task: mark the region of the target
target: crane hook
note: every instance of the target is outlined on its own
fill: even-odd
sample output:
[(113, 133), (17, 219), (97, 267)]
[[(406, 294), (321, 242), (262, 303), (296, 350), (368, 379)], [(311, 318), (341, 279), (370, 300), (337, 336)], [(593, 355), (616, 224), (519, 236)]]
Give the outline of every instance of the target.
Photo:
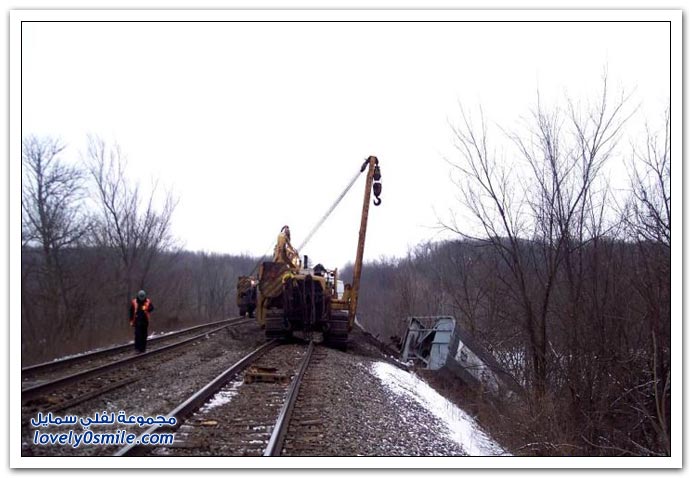
[(374, 203), (375, 206), (379, 206), (382, 202), (379, 196), (381, 195), (382, 189), (382, 185), (379, 181), (380, 178), (379, 167), (376, 170), (377, 175), (376, 182), (373, 183), (373, 192), (375, 196)]

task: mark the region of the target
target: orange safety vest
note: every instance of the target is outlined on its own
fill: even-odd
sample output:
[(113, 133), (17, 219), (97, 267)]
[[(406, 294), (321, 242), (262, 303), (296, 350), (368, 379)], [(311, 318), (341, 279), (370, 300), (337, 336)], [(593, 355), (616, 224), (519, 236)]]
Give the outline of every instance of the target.
[[(143, 311), (148, 323), (150, 318), (150, 314), (149, 309), (150, 303), (151, 303), (149, 298), (147, 298), (141, 306), (141, 310)], [(131, 301), (134, 313), (133, 319), (136, 319), (138, 308), (137, 298)]]

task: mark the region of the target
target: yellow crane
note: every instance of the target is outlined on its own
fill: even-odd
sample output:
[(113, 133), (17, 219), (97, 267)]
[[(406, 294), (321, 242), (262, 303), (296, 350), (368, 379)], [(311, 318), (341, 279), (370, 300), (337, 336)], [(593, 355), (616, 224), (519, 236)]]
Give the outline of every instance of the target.
[[(296, 336), (318, 341), (322, 339), (326, 344), (342, 349), (346, 347), (348, 335), (354, 324), (356, 313), (371, 194), (375, 196), (374, 203), (377, 207), (381, 202), (380, 195), (382, 190), (379, 160), (374, 156), (370, 156), (363, 163), (360, 170), (306, 238), (298, 249), (302, 248), (331, 213), (362, 173), (367, 170), (366, 181), (357, 248), (352, 281), (340, 290), (341, 281), (337, 269), (326, 269), (321, 263), (310, 268), (306, 256), (301, 263), (297, 250), (290, 244), (290, 231), (285, 225), (278, 239), (273, 261), (262, 262), (259, 266), (256, 297), (257, 319), (267, 338), (285, 338)], [(243, 280), (243, 298), (247, 297), (243, 305), (239, 302), (241, 312), (251, 306), (247, 303), (254, 298), (247, 281)], [(239, 279), (239, 299), (241, 288)]]

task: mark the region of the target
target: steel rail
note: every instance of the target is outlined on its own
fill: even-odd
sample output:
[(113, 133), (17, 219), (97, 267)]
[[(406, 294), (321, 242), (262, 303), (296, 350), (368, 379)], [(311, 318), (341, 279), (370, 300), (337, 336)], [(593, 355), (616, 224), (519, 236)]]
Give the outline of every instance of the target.
[[(29, 373), (41, 372), (78, 362), (83, 360), (92, 359), (110, 353), (122, 351), (132, 347), (134, 342), (132, 341), (125, 344), (118, 345), (71, 357), (50, 361), (28, 366), (21, 369), (22, 375)], [(165, 339), (203, 328), (226, 323), (231, 323), (242, 322), (245, 317), (236, 317), (198, 325), (156, 336), (148, 339), (148, 343), (156, 342)]]
[(44, 413), (52, 412), (56, 412), (70, 408), (104, 394), (123, 387), (139, 380), (137, 377), (128, 377), (128, 378), (107, 385), (97, 390), (93, 390), (86, 393), (56, 404), (44, 409)]
[(244, 357), (219, 375), (201, 389), (187, 399), (166, 415), (167, 418), (176, 417), (176, 425), (161, 426), (155, 425), (144, 431), (133, 443), (122, 448), (116, 452), (113, 456), (137, 456), (143, 454), (149, 446), (139, 444), (143, 435), (147, 434), (150, 435), (156, 433), (173, 432), (179, 428), (187, 417), (197, 410), (210, 398), (222, 388), (236, 375), (261, 356), (267, 351), (275, 346), (279, 343), (276, 339), (262, 345)]
[(287, 397), (280, 412), (263, 456), (280, 456), (282, 451), (286, 434), (300, 389), (300, 385), (311, 358), (314, 348), (314, 344), (311, 340), (305, 355), (302, 361), (298, 372), (294, 377), (287, 392)]
[(66, 376), (58, 379), (22, 389), (22, 402), (26, 401), (46, 393), (47, 392), (71, 383), (77, 382), (96, 375), (100, 375), (104, 373), (124, 366), (131, 363), (143, 360), (166, 351), (182, 346), (199, 339), (207, 335), (212, 334), (236, 324), (227, 324), (222, 326), (184, 340), (147, 352), (125, 358), (114, 362)]

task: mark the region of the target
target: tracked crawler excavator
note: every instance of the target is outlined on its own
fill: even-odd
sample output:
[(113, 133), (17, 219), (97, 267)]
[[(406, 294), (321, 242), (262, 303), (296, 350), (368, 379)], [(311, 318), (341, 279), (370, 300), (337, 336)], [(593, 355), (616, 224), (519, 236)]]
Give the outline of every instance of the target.
[[(350, 183), (302, 243), (298, 250), (306, 244), (363, 172), (367, 170), (366, 182), (352, 283), (343, 286), (336, 269), (328, 269), (320, 264), (309, 267), (307, 255), (302, 262), (297, 250), (290, 245), (290, 232), (288, 244), (281, 244), (286, 239), (279, 238), (273, 261), (262, 262), (259, 266), (256, 299), (256, 315), (259, 325), (264, 328), (267, 339), (280, 339), (296, 337), (323, 342), (327, 345), (342, 349), (346, 348), (349, 334), (355, 322), (371, 193), (375, 195), (374, 206), (381, 204), (380, 194), (382, 190), (379, 162), (375, 156), (370, 156), (364, 162)], [(245, 297), (253, 296), (246, 289)], [(247, 286), (246, 280), (243, 287)]]

